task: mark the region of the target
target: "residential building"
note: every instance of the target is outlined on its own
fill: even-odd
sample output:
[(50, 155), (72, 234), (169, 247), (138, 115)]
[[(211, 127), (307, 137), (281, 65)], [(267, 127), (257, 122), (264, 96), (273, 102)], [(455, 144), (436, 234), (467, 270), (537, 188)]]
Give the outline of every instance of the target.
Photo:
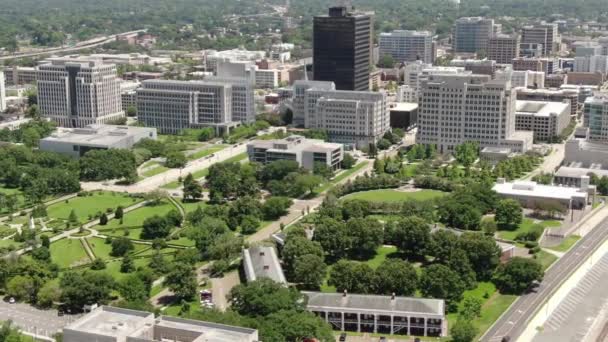
[(87, 60), (79, 59), (60, 58), (39, 66), (37, 75), (38, 97), (38, 104), (41, 116), (57, 122), (59, 126), (68, 127), (83, 127), (93, 124), (108, 123), (124, 117), (120, 93), (120, 84), (115, 65), (105, 64), (98, 60)]
[(351, 91), (329, 91), (312, 88), (305, 92), (305, 128), (323, 129), (328, 133), (330, 141), (358, 147), (358, 148), (367, 147), (371, 144), (376, 143), (390, 128), (389, 116), (387, 102), (387, 94), (383, 92)]
[(584, 209), (589, 201), (589, 191), (593, 191), (588, 184), (583, 184), (582, 188), (575, 188), (550, 185), (544, 185), (529, 181), (524, 181), (506, 182), (504, 178), (499, 178), (493, 189), (500, 197), (513, 199), (519, 201), (523, 207), (533, 209), (540, 203), (552, 202), (561, 204), (564, 208), (571, 209)]
[(494, 20), (480, 17), (464, 17), (456, 20), (454, 28), (453, 47), (454, 52), (459, 53), (476, 53), (482, 51), (487, 51), (489, 39), (494, 35)]
[(109, 342), (148, 342), (163, 341), (186, 342), (259, 342), (258, 331), (254, 329), (245, 328), (201, 321), (165, 316), (157, 317), (152, 313), (105, 306), (102, 306), (67, 325), (63, 330), (63, 341), (68, 342), (98, 341)]
[(524, 101), (518, 100), (516, 103), (516, 120), (515, 129), (519, 131), (533, 131), (535, 142), (541, 141), (550, 142), (554, 138), (560, 136), (563, 131), (570, 124), (571, 120), (570, 102), (566, 100), (562, 102)]
[(517, 100), (540, 101), (546, 101), (563, 103), (566, 99), (570, 104), (570, 112), (572, 116), (576, 116), (578, 114), (579, 102), (579, 93), (577, 90), (561, 89), (536, 89), (516, 88)]
[(4, 72), (5, 85), (8, 86), (30, 84), (36, 83), (37, 77), (37, 72), (36, 68), (30, 67), (21, 67), (16, 66), (12, 67), (8, 67), (3, 70)]
[(396, 30), (389, 33), (381, 33), (378, 40), (379, 47), (381, 56), (391, 55), (396, 62), (411, 62), (420, 60), (425, 63), (434, 63), (433, 48), (433, 35), (428, 31), (414, 31)]
[(243, 250), (243, 265), (245, 276), (248, 282), (252, 282), (264, 278), (270, 279), (277, 283), (286, 285), (287, 282), (282, 269), (274, 247), (258, 246), (254, 246)]
[(488, 75), (437, 75), (431, 76), (422, 84), (419, 105), (417, 143), (436, 145), (440, 153), (448, 153), (453, 151), (456, 146), (467, 141), (474, 141), (479, 143), (481, 148), (489, 146), (511, 148), (513, 152), (524, 152), (530, 149), (533, 141), (532, 132), (515, 131), (515, 121), (516, 93), (509, 80), (498, 79), (492, 80)]
[(415, 127), (417, 123), (418, 109), (418, 103), (407, 103), (399, 102), (390, 105), (390, 127), (403, 129), (404, 131), (408, 131)]
[(301, 136), (294, 135), (283, 139), (273, 140), (256, 140), (247, 144), (247, 151), (250, 161), (265, 164), (279, 160), (292, 160), (298, 162), (299, 166), (308, 170), (313, 170), (315, 163), (324, 163), (333, 170), (339, 170), (344, 153), (343, 145), (325, 142), (321, 140), (307, 139)]
[(497, 63), (502, 64), (510, 64), (514, 58), (520, 57), (520, 47), (521, 39), (519, 35), (500, 35), (496, 35), (488, 39), (487, 55), (487, 59), (493, 60)]
[(445, 314), (446, 309), (444, 300), (390, 296), (350, 294), (341, 293), (302, 292), (308, 298), (307, 309), (331, 325), (334, 330), (345, 331), (397, 335), (442, 337), (447, 336), (447, 320)]
[(522, 29), (522, 43), (529, 43), (542, 44), (543, 48), (543, 55), (548, 56), (557, 51), (559, 46), (560, 38), (558, 30), (558, 25), (554, 23), (546, 23), (544, 22), (537, 25), (531, 26), (527, 26)]
[(496, 71), (496, 62), (493, 60), (479, 60), (469, 59), (463, 60), (459, 59), (455, 59), (450, 62), (450, 66), (455, 67), (460, 67), (465, 69), (463, 70), (469, 71), (473, 74), (489, 75), (494, 78)]
[(186, 81), (152, 80), (144, 81), (141, 88), (137, 89), (137, 101), (138, 117), (146, 126), (155, 127), (163, 134), (177, 134), (187, 128), (213, 127), (220, 132), (225, 132), (241, 123), (247, 123), (254, 120), (253, 95), (253, 89), (246, 80), (210, 78), (204, 81)]
[(371, 63), (372, 37), (372, 16), (364, 13), (355, 12), (345, 7), (331, 7), (327, 15), (314, 17), (313, 32), (313, 80), (334, 82), (337, 90), (365, 91), (369, 90), (369, 71)]
[(584, 104), (584, 126), (589, 128), (589, 139), (592, 141), (596, 141), (608, 143), (608, 95), (599, 93), (597, 92), (595, 96), (587, 98)]
[(83, 128), (63, 129), (59, 129), (51, 135), (40, 140), (39, 146), (40, 150), (60, 153), (75, 158), (80, 158), (86, 153), (91, 150), (124, 149), (128, 149), (132, 148), (134, 144), (143, 139), (157, 139), (157, 133), (155, 128), (129, 126), (99, 125), (95, 124)]

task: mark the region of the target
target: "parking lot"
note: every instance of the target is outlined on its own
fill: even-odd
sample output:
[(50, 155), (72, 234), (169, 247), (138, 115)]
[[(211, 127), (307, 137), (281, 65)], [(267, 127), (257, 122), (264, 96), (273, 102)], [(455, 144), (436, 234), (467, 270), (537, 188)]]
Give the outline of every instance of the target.
[(12, 321), (15, 326), (19, 327), (23, 331), (39, 335), (51, 337), (71, 322), (81, 317), (77, 315), (70, 315), (58, 316), (57, 310), (40, 310), (26, 304), (17, 303), (13, 304), (4, 301), (0, 301), (0, 321)]

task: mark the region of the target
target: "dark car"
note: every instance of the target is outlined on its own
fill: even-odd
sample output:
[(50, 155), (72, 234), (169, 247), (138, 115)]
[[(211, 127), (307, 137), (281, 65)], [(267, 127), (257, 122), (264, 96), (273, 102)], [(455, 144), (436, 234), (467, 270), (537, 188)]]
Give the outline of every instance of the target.
[(387, 340), (387, 338), (383, 336), (379, 338), (379, 342), (386, 342)]
[(346, 333), (341, 333), (339, 339), (340, 342), (342, 342), (346, 341), (346, 337), (347, 337)]
[(59, 310), (57, 314), (57, 315), (61, 317), (62, 316), (64, 316), (64, 312), (61, 310)]

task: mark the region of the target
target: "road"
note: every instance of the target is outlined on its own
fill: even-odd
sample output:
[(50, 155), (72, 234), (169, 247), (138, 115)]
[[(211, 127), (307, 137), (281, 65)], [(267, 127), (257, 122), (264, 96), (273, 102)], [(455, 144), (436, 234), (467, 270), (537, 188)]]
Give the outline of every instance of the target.
[(6, 321), (10, 320), (18, 327), (25, 332), (38, 335), (51, 337), (65, 326), (72, 322), (80, 317), (79, 315), (70, 315), (58, 316), (57, 310), (53, 309), (47, 310), (40, 310), (35, 308), (30, 305), (20, 303), (10, 304), (4, 301), (0, 301), (0, 321)]
[(565, 156), (565, 144), (551, 144), (552, 152), (549, 156), (545, 157), (542, 164), (532, 172), (525, 177), (525, 179), (530, 179), (537, 175), (541, 173), (554, 173), (556, 169), (560, 166)]
[(608, 218), (602, 216), (598, 224), (587, 234), (567, 253), (560, 259), (546, 272), (543, 280), (539, 287), (533, 292), (524, 295), (517, 299), (514, 303), (485, 334), (480, 341), (486, 342), (500, 342), (503, 337), (509, 336), (513, 342), (517, 339), (526, 328), (529, 322), (541, 307), (561, 285), (564, 281), (568, 279), (608, 237)]
[(90, 48), (109, 43), (115, 41), (118, 36), (128, 34), (132, 34), (141, 32), (145, 32), (147, 30), (138, 30), (121, 33), (102, 37), (100, 37), (79, 43), (73, 46), (56, 47), (40, 50), (34, 52), (22, 53), (7, 55), (0, 57), (0, 61), (10, 59), (29, 57), (33, 57), (41, 55), (50, 54), (54, 54), (62, 52), (69, 52), (81, 50)]

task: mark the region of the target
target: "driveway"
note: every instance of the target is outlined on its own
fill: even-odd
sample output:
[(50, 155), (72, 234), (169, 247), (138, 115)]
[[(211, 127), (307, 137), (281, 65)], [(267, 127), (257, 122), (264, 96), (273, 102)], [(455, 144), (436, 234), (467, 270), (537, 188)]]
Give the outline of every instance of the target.
[(11, 320), (15, 326), (26, 332), (38, 335), (51, 337), (70, 323), (82, 316), (78, 315), (70, 315), (58, 316), (57, 310), (53, 309), (49, 310), (43, 310), (37, 309), (27, 304), (18, 303), (14, 304), (10, 304), (4, 301), (0, 301), (0, 321), (7, 321)]

